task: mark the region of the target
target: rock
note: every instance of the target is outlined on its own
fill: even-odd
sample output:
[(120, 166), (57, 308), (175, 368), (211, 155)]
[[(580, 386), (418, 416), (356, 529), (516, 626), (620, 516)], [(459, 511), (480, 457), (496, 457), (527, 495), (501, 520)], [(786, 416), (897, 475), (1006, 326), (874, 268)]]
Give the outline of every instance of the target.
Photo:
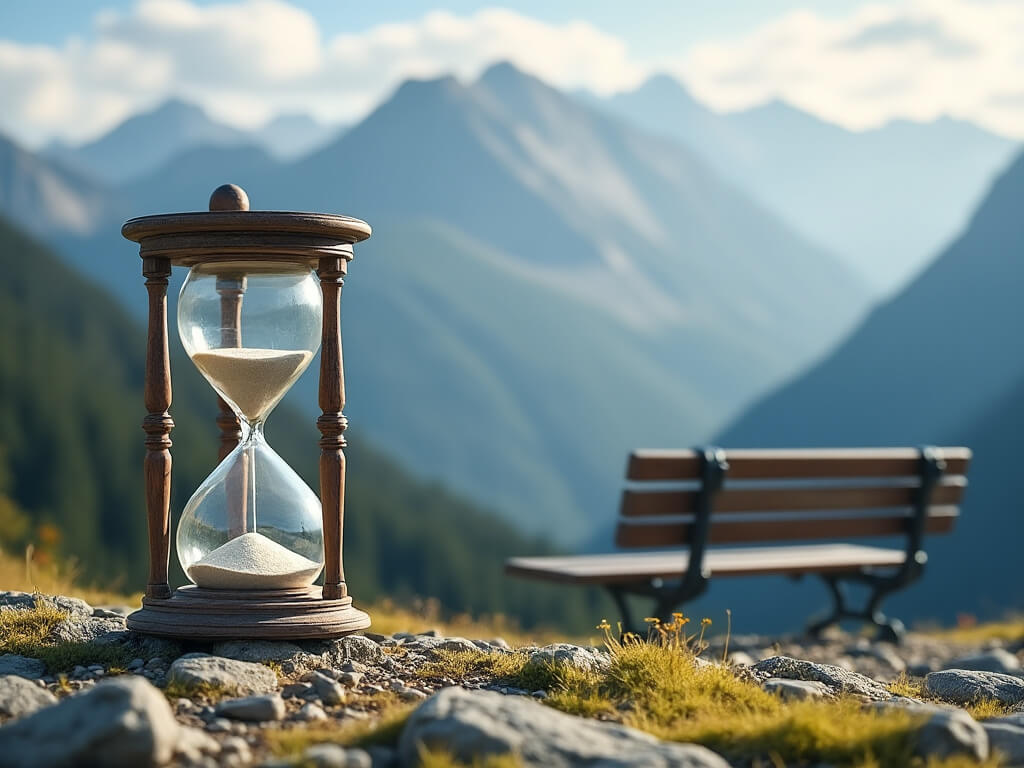
[(603, 671), (610, 665), (610, 659), (606, 654), (570, 644), (559, 643), (545, 646), (532, 651), (530, 658), (530, 664), (551, 663), (569, 665), (585, 671)]
[(283, 719), (286, 711), (284, 701), (280, 695), (274, 694), (265, 694), (225, 700), (220, 702), (216, 708), (216, 714), (232, 719), (253, 722), (263, 722)]
[(252, 640), (254, 641), (229, 641), (216, 643), (211, 648), (211, 655), (242, 661), (257, 663), (272, 661), (281, 663), (286, 661), (299, 662), (305, 661), (310, 655), (294, 643), (282, 641)]
[(20, 676), (14, 675), (0, 676), (0, 717), (22, 717), (50, 705), (57, 703), (57, 699), (51, 692)]
[(360, 749), (348, 749), (336, 744), (320, 744), (309, 747), (303, 754), (303, 763), (318, 768), (372, 768), (373, 762), (369, 753)]
[(295, 719), (300, 721), (309, 722), (327, 720), (327, 713), (318, 705), (312, 702), (304, 705), (300, 709), (295, 715)]
[(42, 661), (15, 654), (0, 655), (0, 675), (13, 675), (33, 680), (40, 678), (46, 673), (46, 666)]
[(814, 663), (785, 656), (773, 656), (757, 663), (750, 668), (760, 676), (822, 682), (836, 693), (850, 693), (864, 696), (873, 700), (887, 700), (891, 695), (883, 685), (863, 675), (843, 669), (834, 665)]
[(299, 698), (309, 691), (313, 690), (312, 684), (308, 682), (298, 682), (285, 685), (282, 689), (281, 694), (283, 698)]
[(99, 684), (85, 692), (68, 697), (59, 703), (0, 728), (0, 765), (23, 768), (93, 765), (133, 768), (168, 762), (173, 754), (180, 729), (163, 694), (144, 679), (137, 676), (122, 676)]
[(126, 642), (128, 638), (128, 633), (125, 626), (125, 619), (121, 617), (113, 618), (97, 618), (90, 616), (86, 618), (74, 617), (57, 625), (51, 633), (49, 639), (59, 643), (95, 643), (103, 645)]
[(33, 593), (7, 591), (0, 593), (0, 610), (20, 610), (37, 608), (43, 605), (49, 605), (70, 615), (68, 617), (83, 619), (92, 617), (94, 609), (81, 599), (56, 595), (52, 596)]
[(175, 746), (175, 752), (176, 762), (200, 763), (204, 761), (205, 756), (216, 755), (221, 751), (221, 746), (218, 741), (199, 728), (180, 726)]
[(501, 650), (508, 651), (512, 650), (510, 645), (504, 638), (499, 636), (500, 637), (491, 638), (488, 642), (491, 646), (495, 647)]
[(796, 700), (819, 699), (831, 697), (832, 693), (831, 689), (823, 683), (815, 681), (795, 680), (780, 678), (770, 678), (763, 683), (763, 687), (767, 692), (777, 694), (784, 700)]
[(649, 735), (621, 725), (574, 717), (551, 709), (524, 697), (509, 697), (489, 691), (471, 691), (451, 686), (437, 693), (411, 714), (400, 736), (398, 751), (403, 765), (415, 765), (422, 747), (449, 752), (456, 759), (469, 763), (494, 755), (517, 754), (523, 768), (566, 768), (589, 765), (655, 768), (728, 768), (728, 764), (716, 754), (701, 746), (663, 743)]
[(463, 651), (477, 652), (481, 649), (470, 640), (460, 637), (449, 637), (442, 640), (439, 644), (435, 646), (433, 650), (439, 650), (456, 652)]
[[(365, 637), (358, 635), (350, 635), (333, 642), (333, 649), (335, 653), (336, 662), (333, 666), (339, 666), (344, 660), (353, 660), (365, 664), (375, 664), (383, 661), (384, 655), (380, 645)], [(336, 655), (340, 650), (340, 656)]]
[(325, 703), (329, 705), (335, 705), (343, 703), (345, 699), (345, 689), (336, 681), (319, 672), (314, 672), (310, 681), (317, 695)]
[(1024, 765), (1024, 724), (1014, 724), (1000, 720), (991, 720), (982, 722), (981, 725), (987, 735), (991, 752), (1001, 752), (1007, 765)]
[(405, 701), (415, 701), (422, 700), (427, 698), (427, 694), (414, 688), (407, 687), (403, 687), (396, 692), (400, 698)]
[(241, 695), (275, 692), (277, 686), (277, 676), (273, 670), (260, 664), (194, 653), (180, 657), (172, 663), (168, 675), (168, 685), (179, 685), (187, 689), (210, 686)]
[(925, 758), (944, 758), (961, 755), (980, 761), (986, 760), (989, 755), (989, 740), (984, 728), (962, 710), (935, 712), (919, 730), (915, 739), (915, 754)]
[(338, 682), (346, 686), (351, 687), (357, 686), (364, 676), (363, 673), (357, 672), (342, 672), (338, 678)]
[(749, 653), (739, 650), (729, 654), (729, 663), (733, 665), (752, 666), (757, 662)]
[(950, 669), (956, 669), (993, 672), (1007, 674), (1014, 674), (1020, 671), (1021, 663), (1015, 655), (1002, 648), (995, 648), (986, 652), (958, 658), (948, 663), (946, 667)]
[(925, 679), (925, 689), (938, 698), (958, 704), (965, 705), (983, 699), (993, 699), (1003, 704), (1011, 706), (1024, 701), (1024, 680), (1013, 676), (992, 672), (950, 669), (928, 674)]

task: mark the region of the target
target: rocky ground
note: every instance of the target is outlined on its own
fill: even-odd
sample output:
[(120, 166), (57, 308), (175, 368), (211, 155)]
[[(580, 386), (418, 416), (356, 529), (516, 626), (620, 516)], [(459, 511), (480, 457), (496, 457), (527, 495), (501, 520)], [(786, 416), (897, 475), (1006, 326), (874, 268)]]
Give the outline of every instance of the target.
[[(727, 750), (660, 740), (624, 723), (637, 723), (634, 700), (617, 700), (612, 708), (569, 701), (553, 681), (605, 674), (613, 662), (608, 650), (564, 644), (513, 649), (501, 638), (467, 639), (432, 632), (386, 636), (370, 632), (333, 641), (269, 642), (230, 641), (204, 646), (187, 646), (126, 631), (122, 608), (92, 608), (79, 599), (0, 592), (0, 616), (8, 619), (0, 648), (22, 650), (0, 656), (0, 766), (157, 765), (211, 766), (296, 765), (372, 768), (420, 765), (426, 748), (469, 765), (487, 755), (515, 754), (513, 766), (686, 766), (769, 765), (770, 755), (738, 758)], [(721, 666), (737, 684), (756, 687), (788, 702), (851, 701), (861, 710), (914, 714), (913, 754), (921, 759), (953, 758), (992, 765), (1024, 765), (1024, 651), (1021, 644), (991, 641), (982, 646), (959, 645), (934, 637), (912, 634), (901, 647), (838, 634), (820, 642), (732, 636), (725, 664), (723, 641), (714, 641), (691, 666)], [(45, 636), (35, 645), (14, 646), (15, 627), (30, 626), (35, 615), (44, 616)], [(515, 686), (503, 670), (516, 667)]]

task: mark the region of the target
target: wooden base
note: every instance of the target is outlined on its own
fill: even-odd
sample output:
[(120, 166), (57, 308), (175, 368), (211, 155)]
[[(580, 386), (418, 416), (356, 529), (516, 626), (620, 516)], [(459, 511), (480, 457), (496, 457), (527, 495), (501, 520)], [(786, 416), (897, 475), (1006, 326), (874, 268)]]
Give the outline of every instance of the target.
[(370, 624), (369, 616), (352, 605), (352, 598), (323, 599), (321, 587), (281, 590), (214, 590), (191, 586), (180, 587), (167, 599), (143, 597), (143, 608), (127, 616), (127, 628), (143, 633), (190, 640), (215, 639), (322, 639), (335, 638), (368, 628)]

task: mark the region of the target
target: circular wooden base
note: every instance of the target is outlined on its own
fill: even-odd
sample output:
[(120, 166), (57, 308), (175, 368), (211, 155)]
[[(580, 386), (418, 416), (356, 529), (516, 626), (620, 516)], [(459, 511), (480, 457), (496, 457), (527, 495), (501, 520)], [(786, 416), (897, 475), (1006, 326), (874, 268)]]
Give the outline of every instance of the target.
[(369, 615), (353, 607), (351, 597), (323, 600), (321, 587), (283, 590), (212, 590), (189, 585), (179, 588), (167, 599), (143, 597), (143, 608), (127, 616), (127, 628), (143, 633), (182, 639), (323, 639), (339, 637), (370, 627)]

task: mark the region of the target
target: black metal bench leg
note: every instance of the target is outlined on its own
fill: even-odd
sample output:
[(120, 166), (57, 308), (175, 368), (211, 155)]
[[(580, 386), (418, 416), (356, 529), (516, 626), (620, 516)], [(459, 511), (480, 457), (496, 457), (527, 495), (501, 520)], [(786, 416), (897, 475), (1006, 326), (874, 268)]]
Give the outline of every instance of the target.
[(833, 611), (825, 617), (808, 625), (805, 632), (813, 638), (818, 638), (825, 629), (836, 624), (850, 612), (846, 607), (845, 596), (837, 579), (829, 576), (821, 576), (833, 599)]
[(878, 640), (898, 644), (902, 643), (906, 630), (902, 622), (898, 619), (888, 617), (879, 609), (882, 600), (890, 590), (881, 585), (873, 589), (867, 605), (865, 618), (877, 627), (878, 631), (876, 636)]
[(636, 633), (625, 592), (620, 588), (612, 586), (607, 588), (612, 597), (615, 602), (620, 614), (621, 620), (621, 626), (623, 634), (630, 632)]
[(833, 610), (828, 616), (809, 625), (806, 630), (808, 635), (817, 638), (827, 627), (837, 624), (843, 619), (852, 619), (871, 624), (877, 628), (877, 640), (900, 644), (905, 634), (905, 628), (902, 622), (897, 619), (887, 617), (880, 609), (881, 602), (888, 593), (894, 590), (894, 583), (876, 582), (863, 611), (853, 610), (848, 606), (840, 577), (822, 576), (833, 598)]

